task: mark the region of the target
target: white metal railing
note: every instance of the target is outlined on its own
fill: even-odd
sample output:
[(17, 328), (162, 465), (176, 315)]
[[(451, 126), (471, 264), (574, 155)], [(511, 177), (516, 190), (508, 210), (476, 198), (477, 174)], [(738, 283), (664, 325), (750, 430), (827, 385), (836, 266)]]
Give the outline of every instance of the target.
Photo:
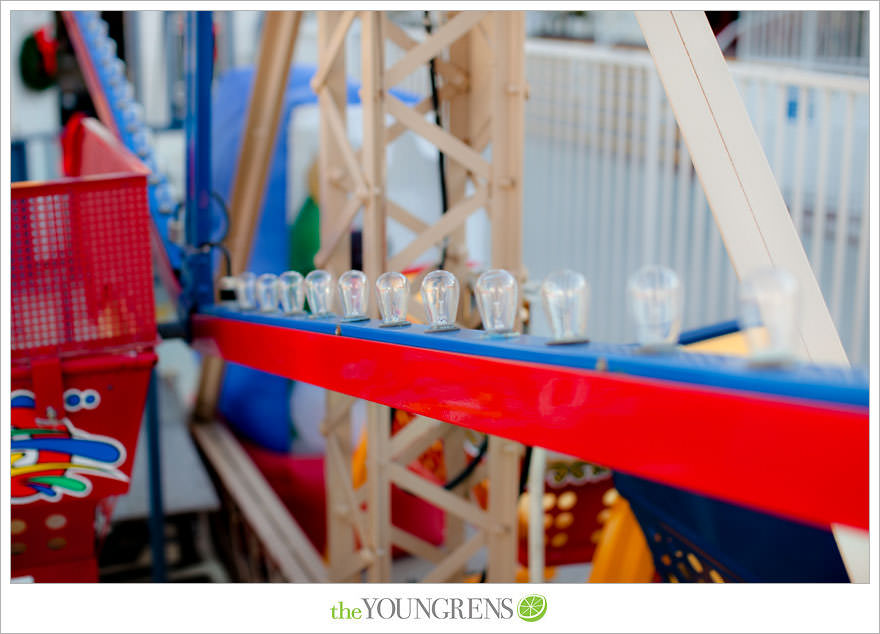
[(868, 13), (864, 11), (743, 11), (732, 25), (729, 32), (731, 36), (736, 35), (736, 54), (739, 59), (762, 61), (795, 65), (814, 70), (845, 72), (867, 75), (869, 42), (868, 31)]
[[(590, 45), (531, 40), (527, 44), (527, 77), (531, 89), (526, 111), (524, 254), (532, 280), (564, 265), (584, 272), (592, 282), (591, 332), (598, 339), (624, 341), (632, 338), (631, 324), (624, 313), (626, 277), (643, 263), (659, 262), (679, 270), (686, 287), (685, 327), (694, 327), (735, 317), (735, 277), (652, 61), (646, 50), (616, 50)], [(852, 363), (867, 363), (868, 161), (868, 82), (864, 79), (733, 62), (729, 64), (793, 217)]]

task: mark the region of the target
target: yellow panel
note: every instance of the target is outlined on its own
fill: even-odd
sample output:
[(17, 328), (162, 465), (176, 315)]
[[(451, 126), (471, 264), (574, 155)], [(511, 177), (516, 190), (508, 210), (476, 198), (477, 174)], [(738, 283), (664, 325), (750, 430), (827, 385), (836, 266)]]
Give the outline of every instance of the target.
[(689, 352), (726, 355), (731, 356), (746, 356), (748, 353), (748, 349), (745, 336), (742, 332), (736, 332), (698, 342), (685, 346), (684, 349)]
[(589, 583), (647, 583), (653, 580), (655, 571), (650, 550), (640, 527), (627, 501), (619, 496), (608, 496), (613, 501), (592, 561), (592, 570)]
[(722, 354), (735, 357), (745, 357), (749, 352), (744, 334), (740, 332), (733, 332), (728, 335), (724, 335), (703, 341), (699, 341), (683, 348), (689, 352), (700, 352), (704, 354)]

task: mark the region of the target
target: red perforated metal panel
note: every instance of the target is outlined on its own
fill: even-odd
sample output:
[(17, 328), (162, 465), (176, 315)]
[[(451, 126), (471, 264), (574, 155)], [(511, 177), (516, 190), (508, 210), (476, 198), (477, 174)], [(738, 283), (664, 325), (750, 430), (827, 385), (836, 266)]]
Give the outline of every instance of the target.
[(152, 345), (156, 339), (146, 175), (139, 174), (80, 177), (45, 183), (16, 183), (12, 185), (11, 220), (11, 272), (12, 294), (11, 339), (13, 361), (47, 355), (67, 356), (123, 349), (135, 349)]

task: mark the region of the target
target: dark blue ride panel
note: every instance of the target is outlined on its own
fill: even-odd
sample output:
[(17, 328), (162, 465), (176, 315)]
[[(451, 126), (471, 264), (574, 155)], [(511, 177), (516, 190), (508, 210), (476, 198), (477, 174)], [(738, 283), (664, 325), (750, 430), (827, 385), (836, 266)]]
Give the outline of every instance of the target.
[(615, 485), (620, 494), (628, 500), (649, 544), (657, 571), (663, 581), (696, 582), (848, 582), (848, 575), (831, 532), (653, 482), (617, 472), (613, 475)]

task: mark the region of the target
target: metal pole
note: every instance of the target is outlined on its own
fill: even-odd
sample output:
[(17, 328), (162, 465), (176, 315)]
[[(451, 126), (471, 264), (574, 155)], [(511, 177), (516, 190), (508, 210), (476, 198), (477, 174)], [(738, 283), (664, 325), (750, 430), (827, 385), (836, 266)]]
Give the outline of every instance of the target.
[(164, 539), (164, 513), (162, 492), (161, 459), (159, 432), (158, 376), (154, 367), (151, 374), (146, 406), (146, 423), (149, 485), (149, 524), (152, 567), (152, 581), (157, 582), (166, 582), (165, 544)]
[(184, 300), (180, 303), (185, 311), (195, 305), (202, 306), (213, 303), (212, 252), (201, 248), (211, 241), (211, 219), (210, 215), (211, 195), (211, 85), (213, 73), (213, 51), (212, 12), (187, 12), (186, 18), (185, 69), (187, 96), (185, 125), (186, 141), (186, 241), (189, 248), (183, 271)]

